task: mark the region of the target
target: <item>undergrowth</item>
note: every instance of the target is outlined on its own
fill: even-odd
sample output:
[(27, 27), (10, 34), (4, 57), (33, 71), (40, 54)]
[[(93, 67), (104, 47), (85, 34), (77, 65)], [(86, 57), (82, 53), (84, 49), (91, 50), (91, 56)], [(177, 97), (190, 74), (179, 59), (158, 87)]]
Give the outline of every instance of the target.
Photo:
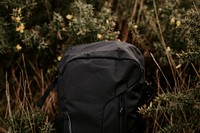
[(146, 78), (150, 85), (147, 89), (149, 96), (145, 105), (139, 108), (139, 112), (143, 115), (146, 120), (146, 133), (155, 133), (159, 132), (164, 133), (196, 133), (200, 131), (200, 97), (200, 82), (199, 68), (200, 42), (200, 3), (196, 0), (193, 1), (189, 0), (124, 0), (120, 1), (110, 0), (98, 1), (84, 0), (72, 0), (64, 2), (60, 0), (56, 1), (50, 0), (4, 0), (0, 2), (0, 68), (0, 96), (2, 97), (0, 101), (0, 118), (0, 132), (28, 132), (32, 133), (39, 132), (55, 132), (55, 121), (57, 114), (57, 100), (55, 91), (51, 93), (42, 109), (35, 107), (38, 100), (48, 86), (52, 79), (57, 73), (57, 66), (64, 52), (68, 47), (79, 44), (84, 44), (97, 41), (110, 40), (125, 41), (137, 46), (144, 54), (146, 65)]

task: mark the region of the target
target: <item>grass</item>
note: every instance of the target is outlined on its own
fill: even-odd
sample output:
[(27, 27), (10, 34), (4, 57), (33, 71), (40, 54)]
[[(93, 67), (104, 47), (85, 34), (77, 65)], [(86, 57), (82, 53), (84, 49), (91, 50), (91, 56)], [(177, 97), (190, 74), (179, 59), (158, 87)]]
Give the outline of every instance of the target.
[[(25, 60), (23, 60), (23, 69), (21, 69), (19, 75), (16, 75), (17, 72), (13, 69), (12, 72), (12, 77), (14, 80), (14, 84), (9, 83), (8, 74), (9, 73), (6, 73), (5, 78), (6, 82), (5, 91), (5, 99), (2, 100), (0, 104), (1, 108), (0, 121), (0, 132), (5, 133), (13, 133), (17, 132), (24, 133), (34, 133), (38, 132), (45, 133), (49, 133), (55, 131), (55, 127), (53, 127), (53, 123), (54, 119), (49, 119), (53, 117), (54, 117), (57, 112), (55, 108), (56, 108), (56, 93), (51, 93), (48, 99), (49, 102), (46, 102), (46, 103), (42, 109), (38, 108), (36, 105), (38, 99), (44, 91), (47, 86), (44, 83), (44, 78), (42, 70), (38, 71), (35, 74), (35, 79), (42, 79), (40, 81), (36, 80), (35, 80), (36, 84), (41, 86), (41, 90), (35, 90), (34, 92), (33, 84), (34, 84), (33, 80), (30, 80), (27, 74)], [(36, 67), (32, 70), (36, 72)]]
[[(200, 81), (199, 71), (194, 64), (188, 64), (178, 69), (173, 58), (172, 59), (171, 51), (166, 46), (166, 54), (170, 68), (171, 72), (171, 78), (168, 77), (165, 72), (159, 64), (151, 52), (151, 56), (156, 65), (158, 70), (156, 78), (157, 86), (157, 95), (152, 99), (150, 103), (140, 108), (139, 112), (147, 117), (147, 122), (146, 133), (158, 132), (165, 133), (167, 132), (196, 133), (199, 131), (200, 123), (200, 97), (199, 99), (200, 91), (200, 86), (199, 79)], [(20, 73), (16, 72), (20, 70), (13, 69), (11, 74), (14, 81), (13, 85), (8, 78), (8, 73), (5, 74), (5, 79), (6, 83), (5, 90), (5, 100), (1, 100), (0, 106), (5, 108), (1, 108), (0, 128), (0, 132), (6, 133), (10, 132), (11, 133), (15, 132), (34, 133), (39, 132), (46, 133), (55, 132), (54, 120), (57, 113), (57, 102), (56, 93), (52, 92), (48, 98), (47, 101), (42, 109), (37, 108), (36, 104), (38, 99), (47, 87), (50, 81), (47, 77), (45, 77), (43, 71), (32, 64), (31, 65), (31, 70), (34, 74), (33, 79), (30, 79), (27, 73), (27, 68), (25, 59), (22, 54), (23, 62), (23, 66), (21, 66)], [(190, 75), (191, 67), (196, 75), (195, 77)], [(165, 86), (162, 85), (163, 80), (161, 80), (161, 77), (164, 77)], [(40, 88), (40, 90), (34, 90), (34, 88)], [(173, 84), (170, 83), (173, 81)]]
[[(169, 68), (170, 71), (166, 71), (162, 69), (158, 62), (152, 53), (150, 54), (153, 60), (157, 67), (156, 81), (157, 85), (157, 93), (155, 97), (150, 101), (148, 106), (145, 104), (143, 107), (139, 108), (139, 112), (148, 118), (147, 123), (147, 128), (146, 133), (158, 133), (156, 132), (163, 133), (196, 133), (200, 131), (200, 97), (199, 99), (200, 93), (200, 81), (198, 64), (194, 65), (191, 61), (183, 65), (176, 64), (176, 61), (174, 60), (172, 52), (165, 42), (160, 24), (158, 17), (157, 8), (154, 0), (153, 1), (154, 8), (156, 20), (158, 27), (157, 31), (160, 31), (158, 35), (163, 48), (165, 51), (165, 56), (166, 56)], [(161, 83), (165, 82), (164, 87)], [(152, 120), (154, 124), (150, 124)]]
[[(155, 78), (156, 85), (152, 87), (156, 90), (156, 94), (152, 95), (148, 102), (138, 110), (147, 119), (146, 122), (147, 122), (146, 133), (156, 133), (161, 132), (161, 133), (173, 133), (173, 132), (179, 133), (196, 133), (200, 131), (200, 70), (199, 70), (199, 62), (196, 62), (184, 60), (184, 63), (181, 64), (169, 46), (170, 38), (173, 40), (173, 45), (179, 42), (189, 29), (181, 29), (181, 26), (178, 29), (175, 24), (172, 29), (174, 32), (173, 35), (166, 38), (166, 31), (170, 32), (170, 25), (168, 25), (168, 21), (170, 20), (170, 16), (165, 16), (165, 19), (167, 22), (160, 20), (162, 14), (161, 12), (164, 8), (159, 7), (160, 5), (156, 5), (156, 3), (158, 1), (152, 0), (153, 11), (152, 14), (146, 14), (149, 13), (148, 11), (145, 12), (145, 3), (147, 1), (141, 0), (135, 0), (135, 1), (117, 1), (117, 2), (111, 1), (116, 4), (113, 4), (114, 13), (118, 18), (116, 28), (117, 31), (120, 31), (119, 39), (138, 45), (146, 52), (146, 55), (151, 58), (152, 61), (150, 64), (146, 64), (148, 67), (152, 62), (155, 64), (155, 68), (149, 69), (148, 70), (154, 71), (156, 73), (148, 72), (156, 75), (147, 78)], [(20, 55), (20, 63), (13, 62), (17, 64), (17, 66), (12, 64), (10, 70), (6, 70), (5, 74), (0, 74), (4, 76), (4, 80), (0, 82), (5, 82), (5, 86), (3, 86), (3, 94), (0, 94), (2, 97), (0, 102), (0, 106), (4, 108), (0, 108), (0, 132), (2, 133), (24, 132), (25, 133), (35, 133), (35, 132), (50, 133), (50, 132), (55, 132), (55, 120), (57, 115), (57, 97), (55, 92), (51, 93), (42, 109), (37, 108), (36, 104), (41, 95), (45, 91), (51, 80), (52, 75), (48, 75), (43, 69), (39, 68), (40, 64), (35, 60), (35, 62), (28, 60), (28, 58), (25, 58), (24, 54)], [(196, 42), (192, 40), (195, 37), (198, 39), (198, 22), (196, 27), (194, 29), (191, 28), (190, 33), (192, 33), (196, 36), (192, 36), (188, 40), (191, 40), (191, 42)], [(199, 12), (196, 13), (196, 17), (197, 19), (192, 21), (190, 17), (188, 20), (191, 24), (185, 27), (195, 25), (199, 17)], [(159, 45), (160, 51), (155, 51), (149, 54), (149, 51), (153, 51), (154, 48), (154, 43)], [(166, 59), (166, 64), (164, 65), (159, 62), (158, 55), (161, 57)], [(133, 6), (131, 8), (127, 8), (126, 4), (128, 3)], [(146, 20), (146, 16), (154, 16), (152, 18)], [(106, 31), (108, 29), (103, 30), (103, 33), (110, 33)], [(107, 14), (108, 17), (114, 17), (111, 14)], [(81, 41), (88, 41), (88, 40), (80, 39)], [(178, 22), (183, 22), (176, 18)], [(165, 26), (168, 25), (169, 31)], [(0, 50), (0, 53), (6, 53)], [(43, 55), (46, 56), (49, 55), (49, 53)], [(52, 27), (56, 25), (52, 23)], [(74, 32), (76, 40), (76, 32)], [(96, 38), (93, 33), (91, 35)], [(178, 34), (178, 38), (174, 34)], [(126, 10), (126, 13), (121, 11)], [(175, 17), (174, 14), (169, 14)], [(183, 30), (183, 33), (178, 30)], [(157, 54), (162, 51), (162, 54)], [(125, 4), (125, 6), (119, 6)], [(194, 18), (192, 15), (188, 15)], [(111, 28), (110, 31), (114, 30)], [(115, 35), (114, 32), (111, 34)], [(187, 56), (187, 51), (185, 52)], [(41, 59), (46, 59), (46, 57)], [(165, 67), (167, 66), (167, 71)], [(77, 28), (78, 31), (80, 28)], [(144, 33), (142, 32), (145, 29)], [(170, 11), (170, 9), (166, 11)], [(62, 16), (58, 16), (58, 18)], [(113, 22), (115, 22), (113, 18)], [(75, 27), (73, 26), (72, 29)], [(15, 58), (12, 59), (15, 60)]]

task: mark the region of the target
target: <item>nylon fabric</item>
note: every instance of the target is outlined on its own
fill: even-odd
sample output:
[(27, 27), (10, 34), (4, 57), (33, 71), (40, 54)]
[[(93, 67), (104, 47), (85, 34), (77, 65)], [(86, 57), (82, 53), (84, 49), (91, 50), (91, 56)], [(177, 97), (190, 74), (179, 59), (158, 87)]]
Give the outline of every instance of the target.
[(60, 63), (59, 68), (59, 76), (57, 84), (59, 111), (61, 117), (65, 116), (66, 119), (61, 119), (60, 123), (63, 128), (63, 133), (143, 133), (136, 127), (138, 126), (137, 109), (141, 102), (145, 91), (144, 86), (145, 82), (144, 69), (144, 62), (143, 57), (139, 50), (134, 46), (128, 43), (112, 41), (106, 41), (102, 42), (98, 42), (90, 44), (75, 46), (67, 50)]

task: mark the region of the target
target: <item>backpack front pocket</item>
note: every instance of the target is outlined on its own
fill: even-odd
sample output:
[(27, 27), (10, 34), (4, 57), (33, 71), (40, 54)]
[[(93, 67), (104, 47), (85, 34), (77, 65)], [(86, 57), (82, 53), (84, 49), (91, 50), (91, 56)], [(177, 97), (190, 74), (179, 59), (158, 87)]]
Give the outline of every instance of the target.
[(103, 113), (102, 129), (103, 131), (101, 132), (106, 133), (124, 133), (124, 116), (125, 106), (124, 99), (124, 95), (119, 95), (121, 96), (118, 96), (111, 100), (105, 105)]

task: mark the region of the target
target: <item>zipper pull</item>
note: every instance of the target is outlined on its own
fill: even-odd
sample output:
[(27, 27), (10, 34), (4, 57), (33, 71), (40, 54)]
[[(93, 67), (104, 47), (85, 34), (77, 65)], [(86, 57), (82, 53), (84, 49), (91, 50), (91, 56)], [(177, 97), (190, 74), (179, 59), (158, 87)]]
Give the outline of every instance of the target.
[(119, 98), (119, 129), (120, 133), (124, 133), (124, 120), (125, 106), (125, 100), (124, 102), (125, 98), (124, 100), (124, 94), (121, 94)]
[(121, 113), (119, 114), (122, 114), (124, 110), (124, 107), (121, 107), (119, 112)]
[(124, 96), (122, 94), (120, 97), (120, 106), (119, 113), (122, 114), (124, 113)]

